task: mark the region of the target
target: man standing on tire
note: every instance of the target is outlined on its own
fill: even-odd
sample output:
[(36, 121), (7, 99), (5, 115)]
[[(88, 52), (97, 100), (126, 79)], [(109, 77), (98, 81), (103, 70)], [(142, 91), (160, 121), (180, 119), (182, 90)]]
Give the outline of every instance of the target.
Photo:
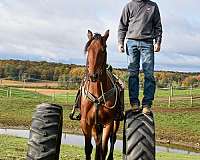
[(126, 47), (126, 51), (128, 56), (129, 62), (128, 68), (129, 76), (129, 91), (130, 103), (133, 109), (139, 109), (140, 103), (139, 98), (139, 79), (140, 57), (142, 61), (142, 66), (144, 73), (144, 93), (143, 91), (144, 96), (142, 101), (143, 113), (147, 114), (151, 113), (151, 108), (154, 97), (156, 86), (154, 76), (154, 51), (159, 52), (160, 51), (162, 36), (162, 27), (159, 9), (156, 3), (149, 0), (133, 0), (127, 4), (124, 8), (121, 17), (118, 32), (118, 48), (121, 53), (125, 51), (124, 46), (125, 37), (127, 40)]

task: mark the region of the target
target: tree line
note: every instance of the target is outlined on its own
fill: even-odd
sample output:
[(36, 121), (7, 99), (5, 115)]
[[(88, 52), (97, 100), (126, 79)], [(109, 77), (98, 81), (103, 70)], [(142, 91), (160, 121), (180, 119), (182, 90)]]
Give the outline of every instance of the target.
[[(0, 60), (0, 79), (7, 79), (23, 81), (25, 80), (28, 81), (41, 81), (45, 80), (52, 81), (57, 81), (61, 82), (70, 81), (74, 82), (81, 81), (85, 73), (85, 66), (83, 66), (72, 64), (52, 63), (44, 61), (36, 62), (38, 61), (32, 61), (10, 60)], [(171, 85), (179, 87), (185, 87), (192, 86), (196, 87), (200, 86), (200, 73), (184, 73), (180, 72), (160, 71), (156, 71), (155, 74), (156, 80), (158, 87), (167, 87)], [(128, 74), (126, 69), (114, 69), (113, 71), (122, 81), (127, 82), (128, 82)], [(141, 71), (140, 77), (140, 81), (142, 86), (144, 79), (144, 75)]]

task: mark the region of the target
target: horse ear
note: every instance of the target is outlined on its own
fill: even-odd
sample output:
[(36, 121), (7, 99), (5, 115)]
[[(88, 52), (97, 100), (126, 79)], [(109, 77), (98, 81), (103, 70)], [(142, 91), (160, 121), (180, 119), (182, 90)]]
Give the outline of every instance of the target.
[(105, 41), (108, 39), (109, 35), (109, 30), (107, 30), (104, 35), (103, 38), (104, 36)]
[(93, 33), (89, 30), (88, 29), (88, 34), (87, 35), (89, 40), (91, 40), (93, 36)]

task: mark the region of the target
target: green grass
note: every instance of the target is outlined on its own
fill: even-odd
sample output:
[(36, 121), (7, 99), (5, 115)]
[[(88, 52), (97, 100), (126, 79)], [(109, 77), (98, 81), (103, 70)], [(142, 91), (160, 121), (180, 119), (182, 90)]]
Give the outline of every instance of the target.
[(182, 130), (182, 131), (187, 130), (188, 130), (196, 134), (200, 134), (200, 114), (198, 113), (194, 113), (187, 112), (183, 113), (167, 113), (163, 114), (161, 113), (157, 113), (155, 114), (157, 125), (162, 126), (169, 127), (174, 126), (174, 128)]
[[(25, 160), (26, 158), (27, 144), (27, 140), (22, 138), (16, 138), (16, 137), (0, 135), (0, 159), (5, 160)], [(81, 147), (69, 145), (62, 145), (61, 148), (60, 160), (83, 160), (84, 158), (84, 149)], [(155, 159), (160, 160), (199, 160), (200, 156), (193, 156), (185, 155), (170, 153), (159, 153), (155, 156), (158, 157)], [(122, 156), (121, 151), (115, 151), (114, 155), (115, 159), (116, 160), (122, 160)], [(93, 156), (94, 158), (94, 153)]]
[[(172, 102), (170, 108), (187, 108), (191, 107), (191, 103), (190, 98), (186, 99), (180, 98), (182, 95), (183, 97), (187, 96), (187, 97), (191, 96), (190, 94), (190, 90), (179, 90), (175, 89), (174, 92), (172, 99)], [(167, 90), (157, 89), (155, 96), (155, 99), (154, 106), (159, 107), (165, 108), (168, 107), (168, 101), (170, 94), (170, 90)], [(76, 96), (76, 91), (72, 90), (74, 91), (67, 91), (67, 94), (56, 94), (55, 97), (56, 102), (64, 102), (68, 104), (73, 104)], [(125, 97), (124, 95), (125, 100), (125, 104), (128, 104), (129, 102), (129, 97), (128, 90), (125, 90)], [(200, 98), (200, 89), (193, 89), (192, 94), (194, 96), (199, 96)], [(200, 106), (200, 99), (193, 101), (193, 106)], [(139, 97), (141, 101), (143, 97), (143, 92), (144, 91), (140, 90), (140, 95)]]
[[(3, 97), (5, 98), (0, 98), (0, 123), (2, 127), (24, 127), (29, 128), (31, 121), (33, 112), (35, 111), (36, 105), (46, 102), (52, 103), (52, 101), (47, 98), (31, 98), (33, 99), (27, 98), (21, 98), (13, 97), (11, 98), (7, 97)], [(63, 125), (64, 131), (66, 131), (70, 133), (80, 133), (81, 131), (80, 132), (79, 122), (77, 121), (71, 121), (68, 117), (71, 111), (72, 106), (67, 106), (66, 104), (62, 103), (56, 103), (63, 106), (63, 111), (64, 121)]]
[(198, 113), (185, 112), (183, 113), (157, 113), (155, 114), (156, 130), (157, 137), (165, 137), (165, 139), (167, 139), (171, 141), (178, 141), (191, 142), (200, 143), (200, 114)]
[[(69, 133), (74, 133), (78, 134), (81, 133), (79, 121), (71, 121), (68, 117), (71, 111), (76, 91), (68, 91), (67, 94), (69, 96), (63, 95), (57, 95), (55, 100), (50, 96), (41, 95), (37, 93), (27, 91), (23, 91), (16, 89), (12, 89), (12, 93), (13, 93), (12, 97), (7, 97), (5, 93), (0, 90), (0, 127), (18, 127), (29, 128), (31, 121), (32, 115), (37, 104), (46, 102), (51, 103), (55, 103), (63, 106), (64, 113), (64, 117), (63, 130)], [(194, 144), (200, 143), (200, 114), (196, 112), (172, 112), (168, 113), (168, 112), (161, 111), (155, 114), (156, 128), (156, 134), (158, 139), (164, 139), (174, 141), (178, 141), (187, 143), (191, 142)], [(178, 103), (170, 108), (176, 109), (184, 107), (179, 102), (175, 102)], [(168, 108), (168, 104), (160, 102), (158, 107), (163, 108)], [(118, 133), (118, 137), (122, 138), (122, 124)], [(166, 91), (160, 91), (160, 95), (166, 94)], [(125, 90), (125, 95), (129, 94)], [(200, 107), (200, 104), (196, 106), (196, 107)], [(196, 93), (200, 92), (195, 90)], [(68, 97), (68, 99), (64, 98)]]
[[(0, 123), (6, 126), (29, 126), (29, 125), (31, 121), (32, 114), (36, 105), (45, 102), (50, 102), (50, 98), (47, 96), (42, 95), (35, 93), (27, 91), (24, 91), (12, 88), (11, 93), (11, 97), (7, 97), (4, 91), (3, 93), (1, 89), (0, 96)], [(10, 92), (9, 89), (8, 92)]]
[(22, 90), (14, 88), (0, 88), (0, 97), (3, 97), (1, 98), (9, 96), (13, 97), (24, 98), (47, 98), (47, 96), (43, 95), (33, 92)]
[[(26, 91), (18, 90), (20, 89), (11, 88), (11, 96), (17, 98), (37, 98), (41, 99), (42, 98), (46, 100), (44, 101), (52, 101), (56, 103), (60, 103), (64, 104), (73, 105), (73, 103), (74, 103), (77, 91), (75, 90), (69, 90), (64, 94), (54, 94), (47, 96), (42, 95), (35, 92)], [(191, 103), (190, 98), (186, 99), (183, 99), (179, 97), (182, 96), (191, 96), (190, 93), (191, 92), (189, 89), (185, 90), (182, 90), (174, 89), (174, 95), (172, 98), (172, 102), (170, 108), (187, 108), (191, 107)], [(155, 98), (154, 106), (159, 107), (165, 108), (168, 107), (168, 99), (170, 95), (170, 90), (157, 89), (156, 91)], [(6, 97), (7, 95), (7, 90), (9, 95), (10, 91), (9, 88), (0, 88), (0, 97)], [(199, 96), (200, 98), (200, 89), (198, 88), (196, 88), (192, 90), (192, 95), (195, 96)], [(125, 90), (125, 103), (127, 104), (129, 103), (129, 99), (128, 90)], [(200, 99), (194, 101), (193, 107), (200, 106)], [(139, 97), (142, 101), (143, 96), (143, 92), (144, 91), (140, 90), (140, 97)]]
[(200, 156), (195, 156), (185, 155), (170, 153), (158, 153), (157, 156), (157, 158), (155, 159), (160, 160), (199, 160), (200, 158)]

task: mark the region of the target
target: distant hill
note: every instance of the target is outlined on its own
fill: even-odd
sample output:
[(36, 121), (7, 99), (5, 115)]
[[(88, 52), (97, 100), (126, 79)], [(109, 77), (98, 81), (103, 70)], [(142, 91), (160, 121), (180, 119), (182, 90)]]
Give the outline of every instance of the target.
[[(28, 81), (39, 81), (43, 80), (56, 81), (68, 81), (66, 80), (80, 81), (82, 78), (85, 72), (85, 66), (70, 64), (55, 63), (43, 61), (37, 62), (39, 61), (33, 61), (11, 60), (0, 60), (0, 78), (3, 79), (22, 80), (26, 79)], [(192, 85), (199, 86), (200, 80), (200, 73), (186, 73), (182, 72), (160, 71), (156, 71), (155, 75), (158, 86), (164, 87), (170, 85), (168, 84), (172, 84), (176, 86), (188, 86)], [(114, 69), (114, 73), (122, 79), (122, 80), (127, 82), (128, 78), (127, 69), (122, 69), (118, 68), (120, 69)], [(141, 73), (140, 78), (141, 82), (143, 82), (145, 77)]]

